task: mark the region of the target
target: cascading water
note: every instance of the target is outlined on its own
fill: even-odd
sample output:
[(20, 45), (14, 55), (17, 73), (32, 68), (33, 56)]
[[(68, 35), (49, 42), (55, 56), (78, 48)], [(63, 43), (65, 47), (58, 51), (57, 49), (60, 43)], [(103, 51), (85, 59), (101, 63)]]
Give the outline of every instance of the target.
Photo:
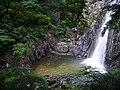
[[(106, 30), (104, 35), (102, 35), (102, 33), (105, 27), (106, 27), (106, 23), (111, 20), (111, 14), (114, 12), (110, 11), (107, 11), (104, 18), (102, 23), (102, 27), (101, 27), (98, 39), (96, 47), (93, 53), (90, 58), (85, 59), (82, 63), (83, 64), (87, 65), (88, 66), (92, 66), (90, 67), (95, 68), (93, 69), (102, 73), (106, 73), (106, 69), (104, 65), (105, 58), (106, 48), (107, 41), (109, 30), (109, 29)], [(110, 3), (110, 5), (114, 4), (118, 1), (115, 0), (114, 1)]]

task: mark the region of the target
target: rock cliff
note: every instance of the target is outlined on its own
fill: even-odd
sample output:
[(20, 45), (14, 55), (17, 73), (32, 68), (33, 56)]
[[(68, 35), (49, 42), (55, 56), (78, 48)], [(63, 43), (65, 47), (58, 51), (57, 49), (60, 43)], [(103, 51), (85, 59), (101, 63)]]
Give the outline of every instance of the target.
[[(83, 30), (79, 29), (81, 30), (74, 28), (70, 30), (74, 33), (75, 33), (75, 35), (71, 37), (64, 38), (63, 37), (61, 41), (59, 40), (55, 45), (51, 51), (52, 53), (60, 55), (71, 55), (78, 56), (83, 59), (89, 57), (93, 51), (95, 46), (96, 39), (100, 30), (99, 29), (101, 26), (101, 22), (103, 15), (101, 15), (102, 11), (102, 9), (104, 6), (104, 2), (100, 1), (88, 0), (86, 3), (86, 9), (83, 11), (88, 13), (83, 13), (85, 18), (86, 19), (88, 24), (88, 28)], [(84, 34), (81, 34), (80, 31), (84, 31)], [(54, 42), (53, 40), (52, 42)]]
[[(11, 57), (12, 55), (7, 54), (6, 58), (10, 56), (11, 58), (10, 60), (6, 59), (8, 60), (0, 63), (2, 63), (5, 65), (1, 66), (0, 67), (1, 68), (2, 68), (14, 65), (17, 66), (25, 66), (30, 65), (34, 62), (50, 54), (50, 53), (54, 54), (63, 55), (71, 55), (78, 56), (82, 59), (84, 59), (90, 56), (94, 49), (97, 42), (96, 43), (99, 31), (100, 33), (100, 26), (101, 28), (103, 18), (105, 14), (106, 10), (103, 10), (103, 7), (107, 6), (112, 0), (91, 0), (87, 0), (86, 4), (86, 8), (84, 11), (84, 16), (88, 23), (88, 28), (86, 29), (81, 30), (74, 28), (73, 27), (70, 31), (75, 34), (74, 35), (69, 37), (56, 38), (50, 35), (43, 40), (39, 40), (38, 42), (33, 42), (29, 43), (29, 46), (30, 50), (27, 56), (21, 60), (17, 61), (16, 59), (14, 62), (14, 57)], [(110, 67), (116, 67), (120, 65), (120, 31), (112, 30), (110, 30), (108, 38), (108, 40), (106, 52), (106, 59), (105, 63)], [(81, 33), (82, 31), (82, 35)], [(0, 59), (2, 59), (1, 57)], [(86, 12), (88, 13), (85, 13)]]
[[(75, 36), (70, 38), (66, 38), (63, 42), (63, 40), (57, 42), (53, 48), (55, 49), (51, 50), (52, 53), (62, 55), (73, 55), (78, 56), (83, 59), (90, 56), (94, 49), (97, 41), (98, 34), (100, 30), (102, 23), (103, 18), (104, 20), (104, 14), (105, 16), (106, 9), (104, 9), (102, 8), (108, 5), (109, 5), (112, 0), (101, 0), (97, 1), (91, 0), (87, 0), (86, 4), (87, 6), (87, 14), (84, 14), (85, 17), (88, 23), (89, 28), (83, 33), (85, 34), (79, 34), (79, 30), (78, 30), (75, 28), (74, 27), (73, 31), (77, 32), (77, 36), (76, 34)], [(109, 33), (107, 45), (106, 51), (106, 55), (105, 62), (106, 66), (111, 67), (118, 67), (120, 64), (120, 31), (116, 30), (110, 30)], [(119, 2), (119, 1), (120, 0), (116, 1)]]
[[(120, 30), (110, 30), (109, 33), (107, 45), (106, 54), (106, 59), (105, 63), (107, 66), (107, 67), (111, 68), (115, 68), (120, 67)], [(117, 0), (117, 3), (120, 3), (120, 0)]]

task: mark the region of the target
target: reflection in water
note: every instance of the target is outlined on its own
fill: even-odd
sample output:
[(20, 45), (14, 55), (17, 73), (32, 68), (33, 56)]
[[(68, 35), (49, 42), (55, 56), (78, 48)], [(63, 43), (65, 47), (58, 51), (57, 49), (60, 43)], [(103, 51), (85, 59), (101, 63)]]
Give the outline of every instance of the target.
[(59, 76), (57, 75), (62, 75), (77, 74), (79, 71), (81, 66), (80, 66), (79, 62), (80, 62), (79, 58), (74, 57), (70, 56), (50, 56), (45, 58), (40, 60), (41, 61), (36, 63), (34, 68), (34, 72), (39, 75), (46, 75), (57, 76), (55, 75)]

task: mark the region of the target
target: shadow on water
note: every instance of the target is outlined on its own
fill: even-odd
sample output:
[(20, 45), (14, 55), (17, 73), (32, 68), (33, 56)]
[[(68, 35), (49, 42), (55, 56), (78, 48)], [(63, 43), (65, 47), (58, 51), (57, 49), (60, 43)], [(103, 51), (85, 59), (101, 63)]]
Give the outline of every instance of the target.
[(57, 76), (62, 75), (77, 74), (80, 70), (81, 66), (80, 64), (81, 60), (79, 58), (71, 56), (49, 56), (47, 57), (40, 60), (40, 61), (35, 63), (33, 69), (34, 69), (34, 73), (38, 75), (44, 75)]

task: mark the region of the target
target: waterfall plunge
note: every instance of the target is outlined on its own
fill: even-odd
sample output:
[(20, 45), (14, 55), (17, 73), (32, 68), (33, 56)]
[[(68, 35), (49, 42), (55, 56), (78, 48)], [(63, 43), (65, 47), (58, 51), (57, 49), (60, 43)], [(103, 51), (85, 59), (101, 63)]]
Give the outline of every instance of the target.
[[(86, 66), (91, 66), (95, 71), (99, 71), (101, 73), (106, 73), (106, 69), (104, 65), (105, 58), (106, 48), (107, 41), (109, 30), (108, 29), (106, 30), (104, 35), (102, 37), (102, 32), (106, 26), (106, 23), (111, 20), (111, 14), (114, 12), (111, 11), (107, 11), (103, 20), (101, 29), (100, 30), (102, 31), (100, 31), (98, 39), (97, 44), (93, 53), (90, 58), (85, 59), (82, 63), (83, 64), (88, 65)], [(116, 3), (116, 0), (112, 1), (114, 2), (111, 2), (110, 6), (111, 5)]]

